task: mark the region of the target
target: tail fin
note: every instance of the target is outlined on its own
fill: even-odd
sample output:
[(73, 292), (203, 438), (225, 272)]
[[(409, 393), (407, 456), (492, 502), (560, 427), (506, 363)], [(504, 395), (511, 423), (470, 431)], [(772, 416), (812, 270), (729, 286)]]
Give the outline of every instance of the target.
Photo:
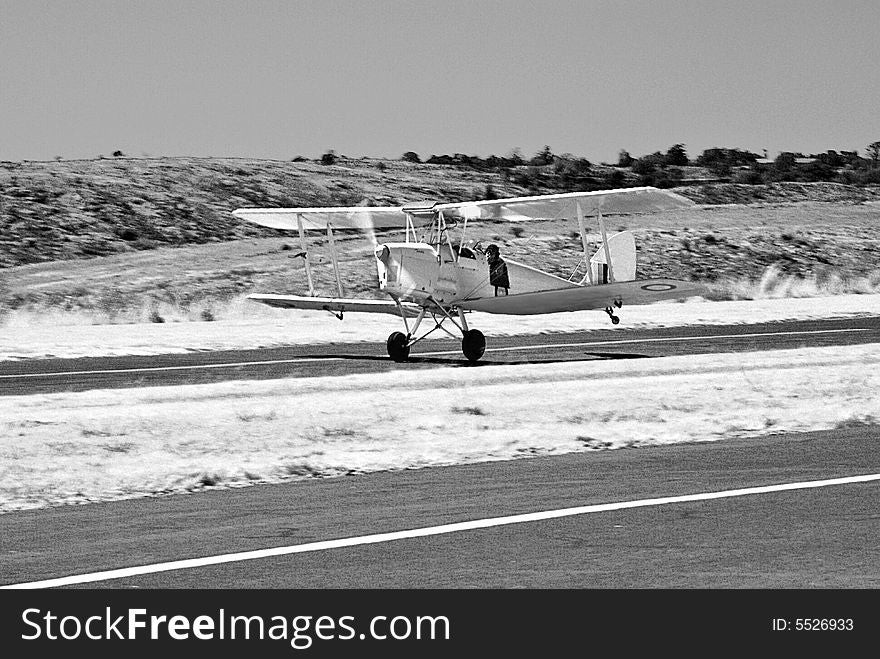
[(603, 243), (589, 261), (592, 274), (592, 283), (597, 284), (611, 283), (613, 273), (613, 281), (617, 282), (632, 281), (636, 279), (636, 268), (637, 262), (635, 240), (633, 234), (628, 231), (623, 231), (607, 238), (607, 245), (611, 260), (610, 269), (607, 261), (605, 245)]

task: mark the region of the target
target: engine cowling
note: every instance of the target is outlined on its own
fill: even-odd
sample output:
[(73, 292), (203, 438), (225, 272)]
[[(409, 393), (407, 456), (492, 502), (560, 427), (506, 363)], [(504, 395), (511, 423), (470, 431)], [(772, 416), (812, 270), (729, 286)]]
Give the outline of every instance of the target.
[(439, 272), (439, 262), (437, 253), (430, 245), (422, 243), (386, 243), (376, 247), (375, 251), (380, 289), (396, 297), (411, 297), (417, 300), (433, 295)]

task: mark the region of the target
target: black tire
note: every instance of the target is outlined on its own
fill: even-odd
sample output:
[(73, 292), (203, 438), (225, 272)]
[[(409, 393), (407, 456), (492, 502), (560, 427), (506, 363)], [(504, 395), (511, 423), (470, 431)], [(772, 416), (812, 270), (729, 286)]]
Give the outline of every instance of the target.
[(410, 352), (410, 348), (407, 344), (408, 340), (407, 336), (401, 332), (394, 332), (388, 337), (386, 345), (388, 354), (391, 359), (396, 362), (403, 362), (407, 360)]
[(611, 320), (613, 325), (616, 325), (620, 323), (620, 318), (616, 316), (611, 316)]
[(486, 346), (486, 342), (485, 337), (481, 331), (475, 329), (466, 331), (463, 336), (462, 343), (462, 351), (464, 355), (469, 361), (474, 362), (478, 361), (484, 354)]

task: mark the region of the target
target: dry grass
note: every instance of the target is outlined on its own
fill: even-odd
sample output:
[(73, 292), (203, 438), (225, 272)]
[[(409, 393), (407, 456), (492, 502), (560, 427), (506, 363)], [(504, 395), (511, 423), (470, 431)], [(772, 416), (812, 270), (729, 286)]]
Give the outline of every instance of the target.
[[(705, 207), (641, 216), (610, 217), (609, 230), (629, 229), (637, 235), (640, 277), (666, 276), (709, 283), (716, 299), (753, 299), (877, 292), (880, 269), (880, 205), (809, 202), (783, 205)], [(156, 249), (82, 260), (62, 261), (0, 269), (0, 324), (22, 326), (37, 322), (56, 322), (62, 315), (65, 323), (102, 324), (151, 322), (195, 322), (234, 317), (248, 292), (306, 293), (302, 258), (297, 257), (296, 237), (247, 239), (212, 244)], [(506, 256), (567, 277), (582, 254), (579, 236), (567, 220), (524, 223), (516, 236), (507, 223), (485, 223), (468, 229), (468, 238), (497, 241)], [(377, 297), (372, 244), (366, 235), (341, 233), (337, 239), (345, 294), (357, 297)], [(310, 247), (317, 291), (332, 294), (335, 287), (327, 246), (319, 236), (311, 236)], [(394, 232), (385, 232), (379, 240), (396, 239)], [(246, 305), (248, 315), (258, 313), (253, 305)], [(598, 246), (598, 233), (588, 236)]]
[(723, 280), (709, 285), (712, 294), (711, 298), (719, 300), (748, 300), (794, 298), (825, 297), (849, 294), (873, 294), (880, 293), (880, 268), (867, 276), (849, 277), (833, 272), (803, 277), (784, 274), (778, 266), (769, 266), (760, 277), (735, 280)]
[(869, 414), (858, 414), (840, 421), (835, 426), (836, 429), (872, 429), (880, 427), (880, 418)]
[[(100, 325), (178, 322), (207, 322), (241, 316), (246, 296), (242, 295), (235, 299), (221, 302), (199, 301), (186, 306), (167, 302), (158, 302), (147, 299), (136, 300), (138, 304), (118, 309), (102, 307), (92, 308), (54, 309), (36, 306), (0, 312), (0, 325), (9, 329), (22, 329), (33, 326), (69, 325)], [(248, 305), (250, 311), (254, 311), (257, 305)]]
[[(612, 373), (602, 361), (493, 366), (476, 369), (435, 369), (321, 378), (302, 378), (0, 397), (0, 456), (4, 469), (0, 487), (0, 512), (58, 504), (115, 499), (287, 480), (585, 451), (614, 449), (875, 424), (880, 415), (880, 400), (874, 393), (880, 386), (880, 350), (877, 345), (771, 351), (755, 356), (744, 352), (617, 362)], [(414, 421), (408, 410), (421, 410)], [(584, 388), (584, 381), (602, 384)]]

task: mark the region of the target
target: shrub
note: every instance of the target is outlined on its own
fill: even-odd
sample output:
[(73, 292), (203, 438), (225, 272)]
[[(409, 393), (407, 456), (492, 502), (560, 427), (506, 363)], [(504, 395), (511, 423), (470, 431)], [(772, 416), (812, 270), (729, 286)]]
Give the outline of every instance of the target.
[(830, 166), (824, 163), (818, 161), (816, 162), (800, 165), (796, 169), (799, 180), (811, 182), (826, 181), (833, 180), (836, 171)]
[(517, 170), (511, 177), (513, 183), (527, 188), (531, 191), (537, 191), (540, 183), (542, 182), (542, 177), (540, 171), (537, 167), (531, 166), (523, 170)]
[(856, 179), (860, 185), (871, 184), (880, 184), (880, 169), (871, 169), (857, 172), (856, 175)]
[(451, 165), (455, 163), (452, 157), (448, 155), (436, 155), (432, 154), (426, 161), (426, 163), (430, 164), (447, 165)]
[(592, 173), (590, 161), (585, 158), (578, 158), (570, 154), (566, 154), (555, 158), (553, 165), (554, 172), (558, 180), (558, 187), (568, 191), (577, 188), (583, 188), (586, 184), (594, 182), (591, 177)]
[(606, 178), (606, 184), (614, 188), (619, 187), (624, 183), (626, 178), (623, 172), (618, 169), (615, 169), (608, 174)]
[(867, 154), (870, 158), (873, 167), (876, 168), (880, 159), (880, 141), (875, 141), (867, 146)]
[(790, 152), (782, 152), (775, 158), (774, 165), (775, 169), (779, 172), (787, 172), (794, 168), (797, 154)]
[(554, 160), (554, 156), (549, 145), (545, 145), (543, 149), (535, 154), (535, 156), (528, 163), (535, 166), (543, 166), (552, 164)]
[(738, 171), (733, 178), (733, 183), (741, 184), (754, 185), (762, 184), (763, 180), (760, 172), (753, 169)]
[(665, 157), (665, 164), (673, 166), (685, 166), (689, 164), (689, 161), (683, 144), (676, 144), (669, 148)]
[(334, 150), (329, 150), (323, 154), (320, 161), (324, 165), (332, 165), (337, 162), (337, 156)]
[(645, 158), (634, 160), (632, 166), (632, 171), (640, 176), (644, 176), (653, 173), (657, 167), (651, 159)]

